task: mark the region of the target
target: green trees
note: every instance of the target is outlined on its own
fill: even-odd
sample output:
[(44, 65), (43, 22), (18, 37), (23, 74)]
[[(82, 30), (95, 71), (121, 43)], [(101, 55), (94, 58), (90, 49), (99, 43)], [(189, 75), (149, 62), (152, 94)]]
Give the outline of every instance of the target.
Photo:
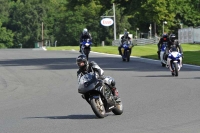
[(110, 44), (114, 37), (113, 32), (113, 26), (107, 27), (102, 26), (100, 23), (102, 15), (107, 16), (113, 16), (113, 2), (115, 2), (117, 37), (123, 33), (124, 28), (127, 28), (129, 32), (135, 35), (136, 28), (140, 28), (140, 32), (148, 32), (150, 23), (152, 27), (153, 36), (156, 32), (159, 36), (162, 32), (162, 26), (164, 21), (167, 21), (167, 25), (165, 25), (165, 31), (170, 32), (177, 32), (179, 28), (181, 28), (180, 24), (183, 24), (183, 27), (191, 26), (195, 27), (200, 25), (200, 0), (165, 0), (167, 1), (159, 0), (114, 0), (110, 1), (100, 0), (0, 0), (0, 47), (19, 47), (19, 44), (23, 44), (23, 47), (30, 48), (34, 47), (34, 42), (42, 40), (42, 22), (44, 25), (43, 36), (45, 40), (50, 40), (52, 45), (57, 40), (57, 46), (70, 45), (80, 45), (78, 44), (80, 34), (85, 26), (91, 32), (93, 39), (93, 44), (97, 45), (101, 44), (101, 41), (105, 41), (106, 45)]
[(6, 27), (2, 27), (2, 23), (0, 21), (0, 48), (8, 48), (13, 46), (13, 34), (11, 30), (7, 30)]

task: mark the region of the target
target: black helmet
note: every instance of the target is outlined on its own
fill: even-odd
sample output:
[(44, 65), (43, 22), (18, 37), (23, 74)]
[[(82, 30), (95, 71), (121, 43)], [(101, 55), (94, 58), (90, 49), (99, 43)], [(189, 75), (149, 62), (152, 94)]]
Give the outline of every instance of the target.
[(171, 34), (169, 39), (170, 39), (171, 42), (174, 42), (176, 38), (176, 35), (175, 34)]
[[(85, 55), (79, 55), (76, 60), (76, 64), (77, 64), (79, 68), (83, 68), (86, 67), (88, 62), (87, 63), (87, 59)], [(81, 63), (84, 63), (82, 66)]]
[(88, 33), (88, 32), (87, 28), (84, 28), (83, 31), (83, 35), (89, 34)]

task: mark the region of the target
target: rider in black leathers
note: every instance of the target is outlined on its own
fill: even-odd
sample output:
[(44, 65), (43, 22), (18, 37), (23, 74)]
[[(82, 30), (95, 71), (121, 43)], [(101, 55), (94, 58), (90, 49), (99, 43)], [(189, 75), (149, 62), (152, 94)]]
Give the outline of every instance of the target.
[[(129, 36), (129, 32), (125, 29), (124, 35), (121, 37), (121, 43), (119, 47), (118, 46), (119, 55), (122, 55), (121, 49), (124, 41), (130, 41), (131, 39)], [(131, 54), (131, 50), (130, 48), (130, 52)]]
[[(77, 72), (77, 77), (83, 76), (83, 75), (93, 71), (97, 73), (99, 75), (99, 79), (103, 79), (102, 80), (105, 78), (104, 75), (104, 71), (99, 67), (97, 63), (93, 61), (89, 62), (88, 63), (87, 59), (85, 55), (79, 55), (76, 60), (76, 64), (78, 65), (79, 69)], [(118, 92), (118, 91), (115, 86), (115, 83), (114, 78), (111, 82), (111, 86), (109, 86), (113, 89), (111, 89), (114, 96), (115, 100), (119, 99)]]
[(167, 47), (165, 53), (165, 59), (167, 60), (168, 55), (169, 51), (173, 45), (175, 45), (177, 49), (177, 51), (179, 51), (182, 55), (183, 58), (183, 50), (178, 40), (176, 40), (176, 35), (174, 34), (170, 34), (170, 35), (169, 39), (168, 36), (165, 32), (162, 37), (157, 45), (158, 45), (158, 53), (157, 51), (158, 55), (158, 56), (160, 60), (160, 52), (161, 44), (162, 46), (163, 42), (167, 42)]
[(160, 51), (161, 47), (164, 42), (168, 42), (166, 43), (169, 44), (170, 40), (169, 41), (168, 35), (169, 34), (165, 33), (162, 35), (162, 39), (161, 37), (157, 45), (158, 47), (158, 52), (157, 50), (158, 58), (159, 60), (160, 58)]
[(80, 45), (80, 48), (79, 52), (81, 52), (81, 50), (82, 42), (87, 40), (88, 38), (91, 42), (92, 40), (92, 36), (91, 35), (86, 28), (84, 28), (82, 33), (81, 33), (79, 41)]
[(168, 54), (169, 51), (173, 45), (176, 47), (177, 51), (181, 53), (183, 58), (183, 50), (181, 45), (177, 39), (176, 41), (176, 35), (175, 34), (171, 34), (169, 38), (170, 41), (168, 46), (166, 50), (166, 54)]

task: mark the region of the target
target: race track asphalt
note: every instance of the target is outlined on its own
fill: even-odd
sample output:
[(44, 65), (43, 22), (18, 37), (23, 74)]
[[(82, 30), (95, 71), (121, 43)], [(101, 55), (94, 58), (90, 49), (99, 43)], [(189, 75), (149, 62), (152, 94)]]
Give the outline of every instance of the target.
[(80, 54), (76, 51), (47, 51), (27, 49), (2, 49), (0, 52), (0, 133), (200, 133), (200, 127), (200, 67), (192, 66), (184, 64), (180, 72), (178, 77), (172, 77), (168, 69), (161, 66), (160, 62), (158, 61), (132, 57), (130, 62), (122, 62), (120, 56), (96, 53), (90, 53), (90, 61), (95, 61), (102, 67), (106, 75), (113, 77), (116, 81), (116, 85), (124, 105), (124, 112), (121, 116), (116, 116), (112, 113), (108, 113), (106, 117), (102, 119), (98, 119), (94, 114), (91, 108), (78, 92), (76, 75), (77, 67), (74, 59)]

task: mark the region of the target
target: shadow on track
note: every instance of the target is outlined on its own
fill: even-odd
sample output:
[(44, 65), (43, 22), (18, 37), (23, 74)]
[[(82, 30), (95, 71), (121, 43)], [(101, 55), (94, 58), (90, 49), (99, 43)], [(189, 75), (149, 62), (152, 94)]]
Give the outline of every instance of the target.
[[(98, 118), (94, 115), (83, 115), (79, 114), (81, 115), (75, 115), (61, 116), (49, 116), (35, 117), (26, 117), (22, 119), (41, 119), (39, 118), (46, 119), (100, 119)], [(106, 116), (113, 116), (108, 114), (107, 114)]]
[[(158, 71), (169, 70), (166, 68), (161, 66), (159, 62), (150, 61), (146, 62), (142, 59), (138, 58), (131, 58), (131, 61), (129, 62), (123, 62), (120, 58), (112, 57), (92, 57), (91, 56), (90, 61), (94, 61), (97, 62), (100, 66), (102, 68), (105, 70), (122, 71), (139, 71), (143, 72), (150, 71)], [(76, 63), (76, 58), (37, 58), (35, 59), (18, 59), (6, 60), (0, 61), (0, 67), (3, 66), (40, 66), (40, 68), (38, 69), (31, 69), (25, 68), (28, 70), (49, 70), (74, 69), (78, 69)], [(183, 67), (181, 71), (199, 71), (200, 69), (191, 69), (185, 68)]]

